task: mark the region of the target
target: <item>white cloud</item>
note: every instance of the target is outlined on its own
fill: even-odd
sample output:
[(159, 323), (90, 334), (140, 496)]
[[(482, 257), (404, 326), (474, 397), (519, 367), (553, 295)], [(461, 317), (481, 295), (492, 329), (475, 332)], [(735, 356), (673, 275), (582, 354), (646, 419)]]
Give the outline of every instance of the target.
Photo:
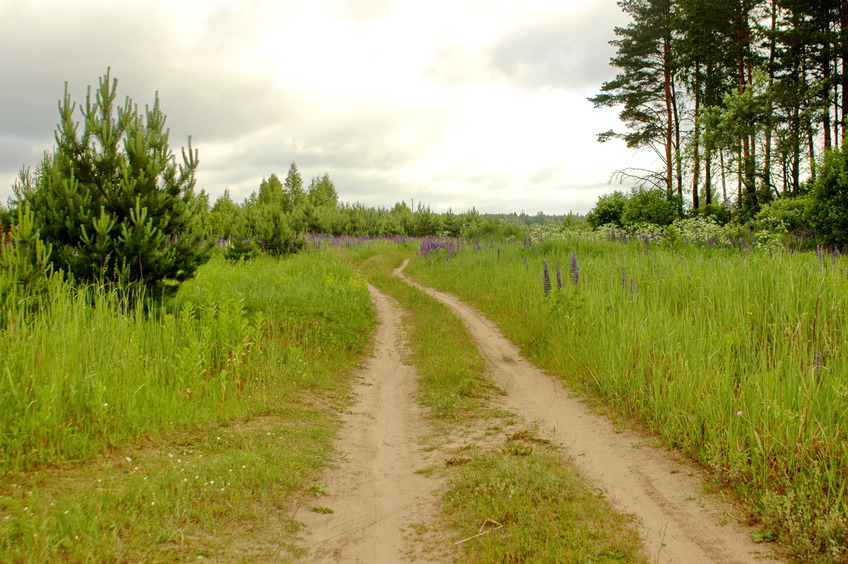
[(6, 196), (21, 164), (33, 165), (53, 143), (57, 101), (67, 80), (77, 101), (109, 66), (119, 81), (119, 96), (129, 95), (142, 106), (158, 91), (171, 129), (171, 146), (177, 151), (190, 136), (200, 155), (199, 184), (215, 197), (229, 187), (236, 199), (244, 198), (270, 173), (284, 174), (294, 160), (306, 177), (329, 172), (343, 199), (378, 206), (414, 198), (439, 210), (475, 207), (484, 211), (588, 211), (614, 170), (645, 160), (616, 144), (597, 145), (594, 134), (618, 125), (614, 112), (594, 110), (586, 99), (613, 73), (606, 65), (613, 26), (623, 22), (614, 1), (482, 0), (316, 0), (309, 2), (258, 0), (130, 0), (119, 3), (104, 1), (0, 0), (0, 72), (8, 85), (0, 91), (0, 197)]

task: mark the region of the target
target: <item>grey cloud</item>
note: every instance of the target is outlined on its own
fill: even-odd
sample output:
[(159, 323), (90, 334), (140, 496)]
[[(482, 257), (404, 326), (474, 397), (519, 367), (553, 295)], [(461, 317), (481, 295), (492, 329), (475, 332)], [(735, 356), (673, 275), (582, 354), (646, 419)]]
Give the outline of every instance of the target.
[(276, 89), (269, 80), (230, 73), (216, 74), (184, 71), (178, 80), (163, 81), (163, 85), (159, 90), (161, 107), (168, 117), (168, 123), (172, 130), (195, 138), (213, 142), (250, 134), (269, 125), (290, 122), (298, 111), (296, 99), (289, 93)]
[(537, 89), (555, 89), (581, 91), (597, 84), (611, 77), (609, 61), (615, 50), (607, 43), (614, 26), (622, 23), (621, 11), (613, 4), (594, 4), (592, 9), (576, 17), (563, 14), (553, 14), (548, 19), (533, 21), (509, 31), (490, 47), (488, 54), (488, 65), (494, 72), (523, 87)]
[[(401, 168), (416, 156), (414, 151), (421, 146), (421, 141), (438, 137), (441, 131), (440, 120), (423, 109), (407, 112), (400, 108), (379, 110), (379, 100), (372, 108), (362, 108), (348, 116), (325, 122), (311, 119), (307, 116), (292, 129), (277, 127), (241, 139), (240, 148), (215, 161), (204, 161), (202, 144), (198, 144), (202, 166), (201, 182), (208, 180), (207, 186), (230, 187), (238, 186), (240, 191), (247, 195), (257, 187), (259, 179), (253, 176), (258, 169), (265, 178), (271, 174), (284, 175), (293, 160), (306, 178), (327, 172), (334, 178), (349, 178), (352, 186), (361, 186), (364, 195), (377, 179), (387, 178), (395, 168)], [(308, 111), (319, 111), (315, 108), (304, 108)]]
[[(186, 145), (188, 136), (192, 136), (194, 146), (247, 135), (272, 123), (286, 123), (297, 111), (292, 97), (273, 88), (269, 79), (211, 65), (198, 64), (208, 55), (205, 45), (219, 36), (219, 48), (225, 49), (224, 41), (236, 41), (232, 28), (228, 34), (219, 33), (223, 20), (232, 19), (233, 14), (213, 13), (209, 20), (179, 22), (180, 26), (199, 30), (196, 43), (186, 47), (175, 34), (180, 29), (169, 24), (157, 4), (125, 3), (100, 3), (96, 10), (84, 9), (65, 3), (52, 4), (48, 11), (34, 3), (14, 2), (0, 5), (0, 74), (4, 79), (4, 87), (0, 91), (0, 180), (0, 201), (11, 193), (9, 180), (24, 165), (35, 166), (43, 153), (55, 145), (53, 134), (59, 118), (57, 108), (67, 81), (72, 100), (84, 104), (87, 86), (96, 87), (99, 78), (111, 67), (112, 77), (118, 79), (118, 103), (128, 96), (142, 109), (152, 102), (157, 91), (171, 131), (171, 145), (176, 150)], [(258, 24), (256, 18), (244, 18), (241, 22), (243, 29)]]

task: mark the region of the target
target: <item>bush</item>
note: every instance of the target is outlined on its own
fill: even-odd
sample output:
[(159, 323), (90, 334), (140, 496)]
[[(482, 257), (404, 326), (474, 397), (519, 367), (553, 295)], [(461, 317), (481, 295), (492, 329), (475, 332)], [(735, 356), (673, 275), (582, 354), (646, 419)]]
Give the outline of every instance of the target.
[(683, 241), (690, 243), (723, 243), (726, 239), (724, 229), (710, 216), (680, 219), (671, 224)]
[(611, 194), (607, 194), (600, 196), (594, 208), (585, 217), (586, 221), (594, 230), (602, 225), (612, 224), (618, 226), (623, 226), (622, 217), (625, 205), (628, 199), (621, 191), (616, 191)]
[(754, 218), (754, 224), (758, 229), (771, 230), (783, 228), (792, 233), (803, 234), (811, 231), (810, 219), (812, 202), (812, 198), (807, 195), (793, 198), (786, 197), (775, 200), (763, 206)]
[(678, 209), (674, 202), (669, 201), (664, 191), (657, 189), (637, 189), (627, 198), (623, 208), (621, 219), (622, 225), (631, 225), (647, 223), (662, 226), (671, 225), (679, 216)]
[(178, 164), (168, 145), (168, 133), (158, 99), (142, 115), (128, 97), (123, 107), (115, 107), (117, 84), (108, 73), (101, 79), (93, 101), (90, 92), (81, 110), (84, 120), (82, 135), (78, 133), (79, 123), (74, 121), (76, 103), (72, 103), (66, 87), (64, 98), (60, 105), (60, 124), (55, 136), (59, 147), (45, 155), (34, 178), (24, 171), (15, 189), (20, 204), (28, 204), (34, 215), (35, 226), (44, 241), (53, 247), (49, 258), (56, 269), (66, 271), (78, 282), (101, 281), (123, 287), (143, 286), (148, 296), (158, 296), (175, 291), (181, 282), (194, 276), (196, 269), (208, 259), (211, 246), (203, 241), (205, 198), (194, 194), (197, 153), (190, 148), (182, 151), (182, 164)]
[(239, 236), (235, 236), (228, 239), (224, 244), (224, 257), (229, 261), (237, 262), (249, 260), (258, 257), (262, 251), (258, 245), (250, 238)]
[(687, 216), (694, 218), (709, 218), (715, 221), (719, 225), (724, 225), (728, 223), (730, 219), (730, 211), (724, 205), (713, 203), (708, 205), (703, 204), (697, 209), (690, 209)]
[(848, 247), (848, 150), (844, 149), (825, 153), (824, 159), (813, 187), (812, 200), (810, 207), (810, 223), (823, 244), (834, 247)]

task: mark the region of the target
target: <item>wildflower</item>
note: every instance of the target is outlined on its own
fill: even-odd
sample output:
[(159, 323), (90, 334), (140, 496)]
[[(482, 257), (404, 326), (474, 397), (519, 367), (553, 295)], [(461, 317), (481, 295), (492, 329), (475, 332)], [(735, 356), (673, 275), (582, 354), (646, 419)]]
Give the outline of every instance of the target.
[(743, 413), (743, 411), (739, 410), (741, 411), (737, 411), (736, 414), (737, 417), (742, 417)]
[(557, 260), (556, 263), (556, 275), (557, 287), (560, 291), (561, 290), (563, 285), (562, 283), (561, 268), (561, 264), (559, 260)]
[(548, 263), (546, 259), (543, 262), (543, 285), (544, 293), (546, 296), (550, 294), (551, 290), (551, 285), (549, 271)]
[(570, 273), (571, 279), (575, 286), (579, 286), (580, 274), (580, 268), (577, 262), (577, 257), (576, 251), (571, 254), (571, 260)]
[(815, 355), (814, 364), (814, 373), (818, 376), (821, 372), (822, 362), (822, 358), (821, 351), (817, 350)]
[(621, 279), (622, 287), (626, 288), (627, 286), (627, 276), (626, 269), (625, 267), (621, 267), (620, 272), (621, 270)]

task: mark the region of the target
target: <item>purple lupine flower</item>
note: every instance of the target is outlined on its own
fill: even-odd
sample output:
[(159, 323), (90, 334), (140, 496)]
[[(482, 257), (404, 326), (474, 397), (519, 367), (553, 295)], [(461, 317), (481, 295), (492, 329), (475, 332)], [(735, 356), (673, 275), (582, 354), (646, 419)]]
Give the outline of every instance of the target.
[(627, 277), (626, 268), (622, 266), (620, 270), (621, 272), (621, 279), (622, 287), (626, 288), (627, 286)]
[(820, 263), (823, 263), (824, 258), (821, 245), (817, 244), (816, 247), (816, 255), (820, 261)]
[(821, 351), (817, 349), (814, 361), (814, 372), (817, 376), (821, 373), (822, 363), (822, 358)]
[(579, 286), (580, 274), (580, 268), (577, 261), (576, 250), (571, 256), (570, 277), (575, 286)]
[(561, 272), (561, 264), (559, 260), (557, 260), (556, 263), (556, 276), (557, 286), (558, 290), (561, 290), (563, 286)]
[(546, 296), (550, 294), (551, 290), (551, 283), (550, 279), (548, 263), (546, 259), (543, 262), (543, 285), (544, 293)]

